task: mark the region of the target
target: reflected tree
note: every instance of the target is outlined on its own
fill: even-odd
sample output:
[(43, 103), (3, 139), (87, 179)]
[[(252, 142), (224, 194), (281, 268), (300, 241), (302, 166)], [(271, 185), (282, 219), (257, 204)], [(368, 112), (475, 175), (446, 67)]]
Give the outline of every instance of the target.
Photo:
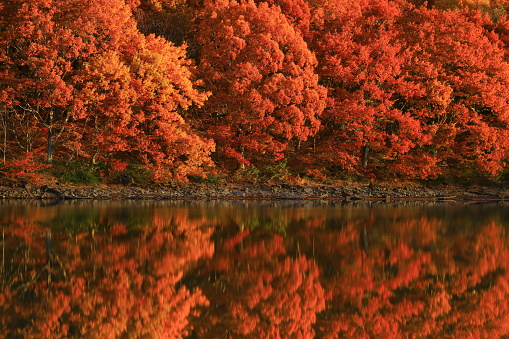
[(29, 224), (4, 227), (7, 258), (2, 273), (0, 297), (0, 309), (3, 315), (0, 325), (0, 336), (10, 338), (76, 338), (80, 337), (97, 338), (140, 338), (156, 336), (162, 338), (184, 338), (191, 329), (187, 318), (196, 312), (196, 305), (208, 305), (207, 300), (199, 289), (189, 290), (181, 281), (182, 276), (193, 267), (198, 259), (212, 256), (215, 247), (210, 241), (211, 231), (196, 224), (185, 224), (186, 217), (182, 217), (179, 224), (164, 225), (160, 223), (131, 232), (121, 223), (110, 225), (109, 229), (71, 234), (62, 232), (52, 234), (51, 262), (45, 262), (45, 230)]
[(211, 308), (197, 322), (195, 326), (199, 338), (215, 338), (225, 335), (236, 338), (314, 338), (313, 324), (316, 320), (316, 314), (325, 308), (324, 291), (319, 280), (319, 270), (317, 264), (304, 256), (290, 257), (286, 252), (282, 237), (277, 235), (270, 238), (256, 241), (251, 238), (248, 230), (239, 235), (225, 241), (208, 267), (209, 282), (204, 284), (203, 289), (210, 300)]
[[(327, 311), (320, 314), (317, 326), (317, 336), (324, 338), (369, 338), (378, 337), (393, 338), (412, 337), (481, 338), (498, 337), (508, 334), (509, 297), (507, 261), (509, 240), (500, 224), (491, 222), (479, 228), (454, 229), (435, 219), (419, 219), (395, 221), (390, 225), (378, 228), (372, 226), (366, 230), (365, 225), (353, 222), (343, 225), (339, 231), (312, 230), (316, 244), (314, 248), (318, 261), (322, 263), (323, 283), (327, 297)], [(367, 251), (359, 241), (365, 231), (368, 245)]]

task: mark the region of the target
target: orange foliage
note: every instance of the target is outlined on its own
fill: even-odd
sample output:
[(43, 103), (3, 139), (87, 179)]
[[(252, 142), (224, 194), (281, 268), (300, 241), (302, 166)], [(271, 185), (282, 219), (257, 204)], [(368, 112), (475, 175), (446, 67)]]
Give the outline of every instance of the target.
[(467, 11), (455, 12), (422, 9), (411, 13), (404, 20), (404, 35), (414, 56), (408, 67), (409, 74), (425, 93), (409, 101), (410, 105), (424, 116), (432, 137), (433, 152), (447, 165), (460, 165), (477, 169), (491, 175), (499, 174), (505, 167), (509, 144), (508, 124), (509, 120), (509, 105), (506, 98), (509, 93), (509, 66), (498, 36), (484, 29), (485, 25), (490, 27), (491, 21), (480, 13)]
[(196, 90), (191, 71), (191, 62), (186, 58), (185, 47), (176, 47), (162, 38), (145, 36), (138, 31), (130, 7), (122, 0), (94, 0), (91, 4), (76, 0), (56, 1), (31, 0), (27, 1), (13, 1), (0, 12), (0, 21), (4, 23), (0, 37), (2, 67), (0, 73), (3, 83), (0, 92), (2, 106), (13, 116), (13, 135), (9, 136), (11, 147), (18, 147), (11, 140), (24, 141), (26, 151), (47, 144), (47, 159), (51, 161), (54, 150), (59, 150), (61, 156), (71, 153), (96, 162), (101, 161), (107, 163), (110, 158), (136, 159), (151, 169), (155, 180), (174, 178), (183, 180), (187, 174), (200, 174), (203, 166), (210, 165), (209, 153), (214, 149), (211, 141), (197, 137), (178, 112), (194, 104), (200, 105), (208, 96)]
[(397, 3), (385, 0), (366, 0), (356, 3), (355, 7), (350, 8), (346, 2), (323, 2), (320, 30), (315, 34), (318, 58), (320, 62), (319, 73), (322, 80), (329, 90), (329, 108), (324, 115), (325, 124), (328, 128), (324, 130), (314, 154), (324, 163), (340, 166), (343, 170), (356, 172), (368, 169), (376, 173), (425, 178), (435, 176), (437, 159), (430, 154), (424, 154), (424, 149), (432, 142), (426, 124), (420, 117), (420, 113), (408, 107), (405, 103), (408, 99), (423, 92), (419, 85), (408, 79), (406, 67), (412, 58), (405, 41), (398, 36), (400, 28), (398, 21), (405, 12)]
[(325, 106), (325, 89), (318, 84), (318, 78), (314, 71), (316, 64), (315, 58), (300, 35), (296, 32), (278, 7), (272, 7), (263, 2), (257, 5), (252, 1), (239, 3), (234, 1), (207, 1), (199, 16), (197, 40), (200, 46), (198, 71), (200, 76), (207, 80), (204, 83), (206, 89), (212, 92), (211, 97), (197, 115), (202, 129), (215, 139), (220, 152), (224, 155), (235, 158), (242, 164), (248, 164), (252, 162), (268, 162), (280, 159), (291, 139), (305, 140), (316, 133), (320, 126), (319, 118)]
[[(114, 172), (131, 169), (127, 164), (142, 165), (153, 181), (181, 180), (219, 170), (253, 164), (265, 166), (287, 157), (289, 166), (300, 173), (320, 169), (323, 175), (355, 173), (373, 177), (433, 178), (446, 173), (461, 174), (472, 170), (493, 178), (507, 167), (509, 144), (509, 84), (507, 0), (359, 0), (306, 0), (91, 0), (14, 0), (3, 2), (0, 11), (0, 145), (4, 163), (14, 164), (35, 149), (46, 148), (46, 161), (77, 159)], [(24, 172), (8, 166), (3, 168), (11, 177)], [(104, 177), (114, 177), (113, 173), (103, 170)], [(29, 167), (29, 161), (17, 164)], [(24, 169), (26, 174), (36, 167)]]
[(445, 167), (473, 168), (492, 177), (505, 169), (509, 146), (508, 121), (508, 62), (499, 37), (493, 31), (494, 25), (490, 18), (475, 11), (464, 10), (459, 12), (422, 8), (416, 9), (403, 1), (365, 0), (351, 8), (342, 2), (320, 2), (317, 17), (318, 28), (314, 40), (319, 61), (318, 71), (329, 92), (329, 107), (323, 115), (326, 127), (313, 154), (319, 157), (312, 161), (341, 166), (343, 171), (361, 172), (366, 171), (385, 176), (401, 176), (407, 178), (431, 178), (440, 174)]
[(0, 179), (3, 181), (20, 182), (24, 181), (34, 183), (39, 183), (44, 182), (44, 177), (39, 172), (43, 169), (49, 167), (48, 165), (42, 163), (36, 159), (40, 155), (41, 149), (37, 149), (30, 152), (26, 153), (19, 159), (6, 161), (6, 163), (0, 165)]

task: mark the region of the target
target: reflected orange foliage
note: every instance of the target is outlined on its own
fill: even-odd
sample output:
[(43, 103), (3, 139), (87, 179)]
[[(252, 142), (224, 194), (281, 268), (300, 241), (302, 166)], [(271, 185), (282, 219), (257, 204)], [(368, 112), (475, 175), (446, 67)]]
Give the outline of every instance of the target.
[[(211, 231), (195, 225), (187, 225), (181, 219), (178, 225), (156, 225), (144, 227), (135, 232), (128, 232), (124, 224), (112, 224), (110, 230), (91, 231), (84, 233), (52, 233), (51, 264), (41, 262), (46, 250), (43, 228), (24, 226), (30, 232), (25, 242), (12, 226), (8, 227), (7, 247), (12, 259), (4, 269), (0, 297), (0, 308), (5, 315), (2, 319), (0, 333), (6, 337), (20, 335), (26, 338), (73, 338), (83, 337), (96, 338), (141, 337), (180, 338), (185, 337), (191, 328), (188, 319), (198, 305), (208, 305), (208, 301), (199, 289), (191, 290), (181, 283), (182, 277), (199, 259), (212, 256), (215, 248), (210, 241)], [(20, 244), (17, 249), (11, 247), (16, 243)], [(40, 245), (28, 247), (31, 242)]]
[[(1, 220), (6, 255), (0, 281), (0, 333), (3, 337), (52, 338), (105, 337), (217, 338), (228, 336), (235, 338), (370, 338), (374, 337), (491, 338), (509, 334), (509, 237), (505, 225), (494, 221), (451, 223), (438, 215), (428, 218), (422, 207), (409, 211), (408, 206), (368, 205), (364, 206), (346, 205), (340, 209), (304, 208), (296, 210), (276, 205), (266, 209), (254, 208), (241, 211), (240, 204), (232, 204), (208, 215), (200, 203), (191, 206), (152, 210), (150, 226), (128, 226), (112, 217), (104, 226), (76, 232), (52, 230), (50, 264), (46, 260), (46, 233), (50, 229), (40, 224), (44, 214), (36, 208), (30, 217), (13, 219), (8, 213)], [(276, 225), (279, 217), (285, 236), (273, 235), (277, 229), (265, 228), (264, 220)]]
[(303, 256), (292, 258), (286, 254), (282, 237), (274, 236), (273, 238), (254, 242), (251, 238), (245, 239), (234, 248), (230, 246), (217, 248), (220, 252), (219, 260), (213, 260), (209, 266), (209, 282), (202, 286), (210, 300), (211, 310), (196, 322), (195, 327), (200, 338), (209, 338), (221, 336), (225, 333), (234, 337), (279, 338), (313, 338), (315, 334), (313, 328), (317, 313), (325, 308), (324, 291), (319, 281), (319, 270), (315, 262)]
[[(314, 249), (319, 261), (323, 263), (324, 275), (323, 285), (328, 296), (327, 311), (321, 313), (317, 325), (318, 337), (329, 338), (345, 337), (352, 338), (382, 337), (387, 338), (416, 337), (470, 337), (481, 338), (498, 337), (509, 334), (507, 323), (509, 316), (508, 290), (509, 272), (507, 265), (509, 252), (509, 240), (501, 225), (493, 222), (474, 230), (459, 230), (447, 235), (442, 234), (444, 225), (432, 220), (418, 219), (412, 221), (396, 222), (383, 232), (388, 236), (375, 235), (376, 230), (363, 228), (353, 223), (343, 226), (341, 231), (314, 237), (317, 245)], [(357, 240), (367, 231), (367, 248), (363, 248)]]

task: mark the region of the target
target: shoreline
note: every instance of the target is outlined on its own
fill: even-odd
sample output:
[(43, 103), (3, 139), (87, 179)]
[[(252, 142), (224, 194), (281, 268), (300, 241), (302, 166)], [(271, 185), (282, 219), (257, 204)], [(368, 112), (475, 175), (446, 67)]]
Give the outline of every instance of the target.
[(410, 183), (393, 184), (383, 183), (377, 184), (343, 183), (332, 185), (265, 184), (204, 184), (190, 183), (161, 186), (85, 185), (58, 184), (48, 185), (38, 185), (26, 184), (15, 186), (0, 186), (0, 199), (5, 200), (11, 199), (38, 200), (302, 200), (383, 201), (416, 201), (420, 200), (437, 201), (509, 201), (509, 188), (498, 186), (485, 186), (473, 185), (469, 187), (453, 185), (444, 185), (435, 187)]

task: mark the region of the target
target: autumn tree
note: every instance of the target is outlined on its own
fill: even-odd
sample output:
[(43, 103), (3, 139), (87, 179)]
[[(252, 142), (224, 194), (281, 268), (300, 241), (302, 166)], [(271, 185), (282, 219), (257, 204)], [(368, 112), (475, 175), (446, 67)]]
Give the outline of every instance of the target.
[(311, 32), (310, 28), (312, 19), (312, 13), (308, 1), (304, 0), (269, 0), (265, 1), (254, 1), (257, 3), (265, 2), (271, 6), (276, 6), (280, 7), (282, 13), (287, 19), (290, 25), (299, 32), (306, 42), (310, 41), (311, 37)]
[(283, 158), (286, 147), (294, 140), (305, 140), (316, 133), (320, 126), (319, 117), (324, 108), (325, 91), (318, 83), (318, 78), (315, 73), (316, 59), (309, 50), (301, 35), (291, 26), (279, 7), (270, 6), (262, 2), (257, 5), (252, 1), (241, 2), (231, 1), (207, 1), (197, 20), (197, 41), (200, 47), (198, 58), (198, 67), (199, 75), (204, 81), (204, 87), (213, 94), (202, 109), (197, 111), (195, 115), (201, 129), (205, 130), (217, 143), (218, 151), (221, 155), (234, 159), (240, 164), (267, 162)]
[(505, 56), (506, 52), (498, 36), (486, 28), (492, 25), (491, 19), (477, 11), (464, 10), (459, 12), (421, 9), (409, 12), (402, 25), (402, 32), (413, 54), (412, 62), (408, 64), (407, 72), (412, 80), (419, 84), (424, 94), (402, 102), (413, 110), (422, 112), (423, 120), (432, 132), (432, 146), (429, 151), (438, 157), (444, 166), (476, 169), (482, 173), (494, 176), (504, 168), (509, 146), (509, 105), (507, 99), (509, 95), (508, 77), (509, 65)]
[(197, 137), (177, 111), (205, 98), (193, 89), (184, 49), (174, 47), (160, 38), (149, 36), (140, 41), (140, 50), (129, 56), (130, 63), (126, 63), (123, 54), (115, 52), (104, 53), (88, 63), (82, 92), (84, 102), (90, 105), (89, 118), (82, 139), (84, 145), (88, 145), (90, 149), (84, 149), (92, 159), (110, 157), (124, 159), (138, 159), (153, 171), (153, 178), (157, 180), (167, 178), (185, 179), (185, 175), (200, 173), (202, 166), (208, 164), (208, 154), (214, 149), (211, 141)]
[(312, 156), (311, 165), (335, 166), (343, 171), (358, 172), (368, 171), (378, 174), (403, 175), (409, 177), (424, 177), (433, 176), (436, 160), (433, 156), (426, 154), (423, 150), (431, 141), (427, 127), (421, 119), (421, 112), (407, 109), (402, 103), (408, 98), (422, 92), (418, 84), (408, 79), (406, 68), (412, 57), (405, 42), (398, 34), (398, 21), (405, 9), (395, 2), (383, 0), (365, 0), (350, 6), (348, 2), (320, 2), (322, 6), (315, 10), (317, 18), (315, 22), (316, 30), (313, 45), (319, 60), (318, 72), (322, 83), (327, 87), (329, 95), (329, 106), (323, 115), (324, 127)]
[(75, 37), (69, 34), (69, 30), (62, 27), (56, 27), (52, 18), (56, 15), (61, 15), (68, 18), (70, 13), (55, 6), (52, 2), (32, 1), (25, 2), (17, 1), (11, 1), (1, 8), (1, 14), (2, 33), (0, 37), (0, 43), (2, 47), (2, 101), (3, 111), (9, 112), (12, 125), (18, 145), (26, 152), (30, 152), (37, 138), (46, 130), (47, 140), (47, 160), (51, 163), (54, 146), (63, 131), (68, 125), (72, 112), (79, 109), (75, 104), (72, 94), (73, 88), (66, 82), (71, 66), (69, 59), (76, 58), (81, 46)]
[(318, 70), (324, 85), (328, 87), (330, 104), (323, 116), (325, 128), (321, 134), (314, 160), (323, 161), (323, 166), (333, 164), (344, 171), (369, 172), (377, 175), (428, 178), (447, 172), (455, 172), (459, 168), (472, 168), (488, 175), (494, 175), (504, 169), (507, 150), (507, 65), (500, 39), (486, 27), (493, 26), (491, 19), (477, 11), (466, 10), (459, 12), (413, 7), (400, 1), (366, 0), (351, 8), (340, 2), (324, 2), (321, 9), (322, 19), (316, 21), (317, 29), (315, 44), (320, 66)]
[(156, 178), (171, 177), (183, 178), (187, 173), (199, 171), (213, 148), (211, 143), (195, 135), (179, 113), (192, 104), (201, 104), (207, 97), (195, 89), (190, 69), (191, 65), (185, 54), (185, 47), (177, 47), (160, 38), (145, 36), (138, 31), (129, 5), (122, 0), (99, 0), (89, 3), (77, 0), (61, 1), (13, 1), (3, 8), (1, 21), (3, 26), (0, 42), (2, 46), (2, 61), (1, 76), (4, 80), (1, 94), (3, 110), (12, 115), (14, 122), (27, 128), (14, 128), (16, 141), (22, 139), (25, 150), (41, 145), (45, 133), (48, 163), (52, 160), (55, 147), (59, 145), (65, 154), (108, 163), (112, 159), (139, 161), (152, 168)]

